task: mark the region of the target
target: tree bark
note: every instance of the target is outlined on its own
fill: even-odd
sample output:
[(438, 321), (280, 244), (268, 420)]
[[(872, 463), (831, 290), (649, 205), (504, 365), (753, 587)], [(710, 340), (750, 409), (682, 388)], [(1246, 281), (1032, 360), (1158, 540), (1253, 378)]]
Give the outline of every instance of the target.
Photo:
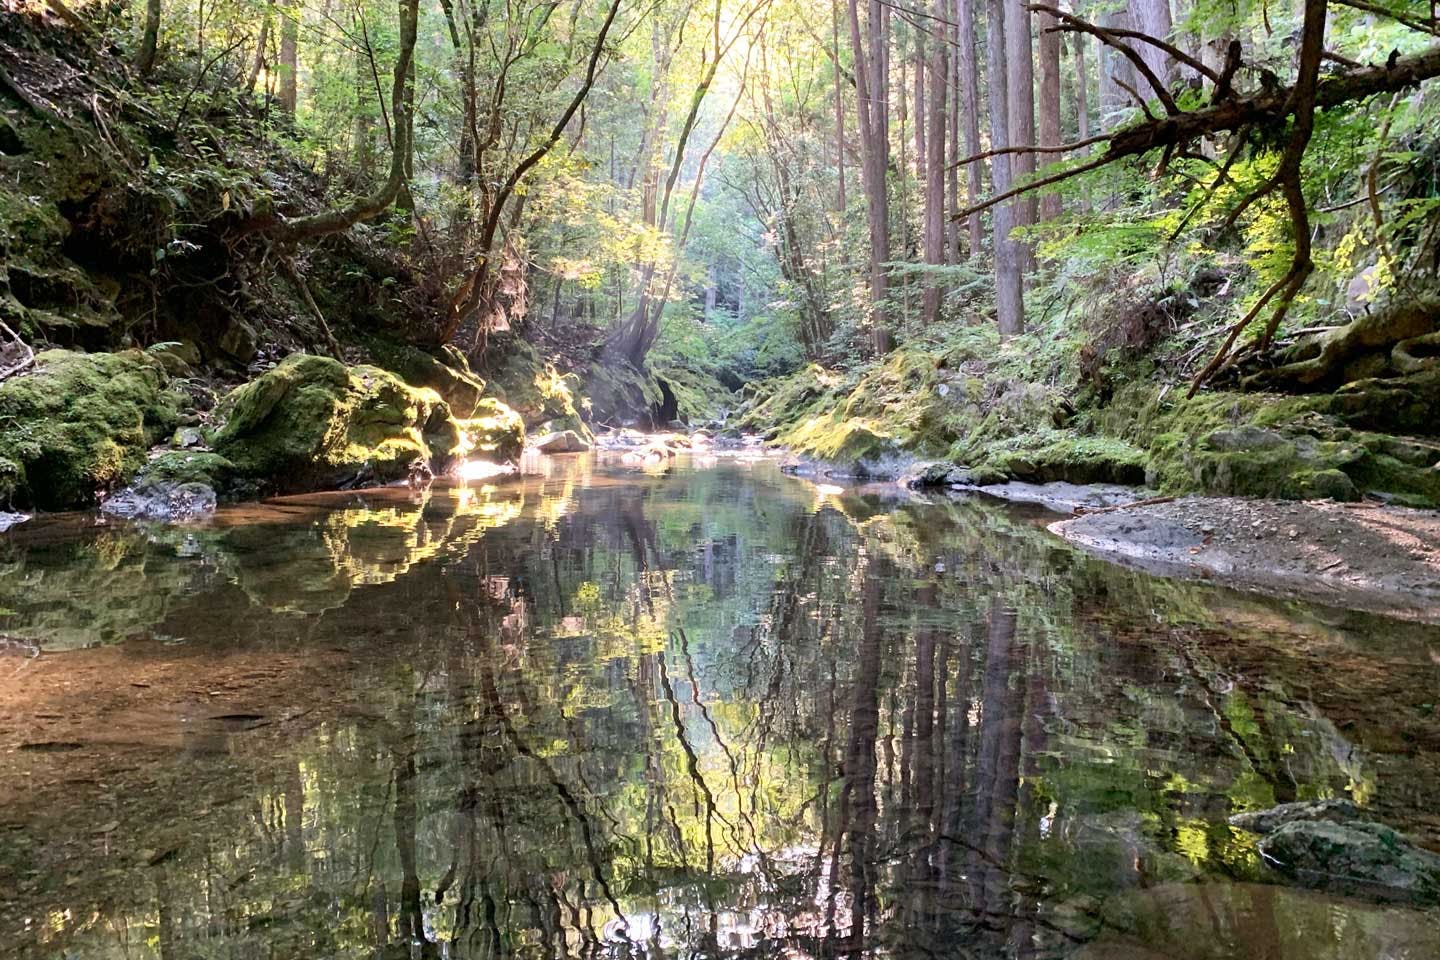
[[(946, 261), (945, 238), (946, 217), (945, 212), (945, 135), (949, 66), (946, 43), (936, 42), (929, 64), (929, 139), (927, 144), (924, 239), (926, 263), (933, 267), (943, 266)], [(938, 321), (942, 287), (935, 277), (927, 276), (923, 293), (922, 323), (928, 326)], [(935, 0), (934, 7), (937, 20), (945, 17), (946, 0)], [(917, 130), (920, 119), (917, 115)]]
[(245, 94), (249, 96), (253, 95), (260, 72), (265, 62), (265, 49), (269, 39), (273, 16), (273, 5), (267, 4), (256, 46), (255, 53), (245, 87)]
[[(1002, 336), (1011, 336), (1024, 330), (1022, 264), (1020, 252), (1010, 236), (1014, 222), (1015, 204), (1007, 203), (995, 208), (992, 218), (992, 228), (996, 278), (997, 325)], [(988, 92), (992, 148), (1010, 145), (1008, 79), (1006, 65), (1006, 0), (987, 0), (987, 70), (989, 77)], [(996, 195), (1004, 194), (1012, 188), (1010, 155), (1002, 154), (991, 158), (992, 182)]]
[(884, 52), (880, 42), (882, 8), (878, 0), (869, 0), (869, 52), (862, 36), (858, 5), (859, 0), (846, 0), (855, 67), (859, 140), (861, 148), (862, 188), (865, 194), (869, 235), (868, 267), (871, 304), (869, 311), (872, 351), (878, 355), (889, 351), (888, 323), (885, 307), (887, 280), (884, 264), (889, 261), (888, 206), (886, 175), (888, 164), (888, 115), (883, 103), (872, 96), (882, 90), (876, 65), (884, 60)]
[[(1169, 0), (1130, 0), (1131, 16), (1135, 29), (1161, 40), (1169, 41), (1172, 30), (1172, 16)], [(1135, 43), (1135, 47), (1141, 58), (1160, 81), (1168, 88), (1174, 83), (1175, 61), (1160, 48), (1148, 43)]]
[(143, 76), (148, 75), (153, 69), (156, 60), (158, 48), (158, 38), (161, 16), (161, 0), (146, 0), (146, 16), (141, 45), (136, 60), (136, 69)]
[[(1076, 34), (1074, 38), (1074, 103), (1077, 120), (1078, 140), (1083, 141), (1089, 140), (1091, 136), (1091, 127), (1088, 100), (1088, 75), (1085, 55), (1086, 39), (1084, 35)], [(1081, 208), (1088, 211), (1090, 207), (1088, 186), (1081, 200)]]
[(281, 11), (280, 47), (279, 54), (279, 98), (281, 111), (289, 118), (294, 118), (298, 102), (297, 82), (299, 17), (303, 8), (298, 7)]
[(837, 185), (836, 210), (843, 215), (847, 208), (847, 191), (845, 159), (846, 150), (845, 135), (844, 85), (840, 61), (839, 30), (839, 0), (832, 0), (832, 36), (834, 75), (835, 140), (837, 171)]
[[(1035, 142), (1035, 99), (1033, 54), (1031, 35), (1030, 13), (1024, 6), (1025, 0), (1005, 0), (1005, 46), (1009, 111), (1009, 144), (1013, 146), (1033, 146)], [(1011, 155), (1011, 182), (1022, 182), (1033, 178), (1036, 170), (1036, 155), (1030, 151)], [(1038, 205), (1034, 193), (1026, 193), (1016, 205), (1014, 225), (1018, 227), (1030, 226), (1037, 221)], [(1023, 276), (1028, 276), (1033, 270), (1033, 250), (1029, 244), (1016, 241)]]
[[(975, 0), (957, 0), (957, 17), (959, 40), (957, 44), (960, 76), (961, 102), (956, 105), (964, 126), (964, 148), (966, 156), (974, 156), (980, 153), (979, 73), (976, 52)], [(973, 206), (982, 190), (982, 168), (979, 161), (966, 165), (967, 195), (967, 206)], [(983, 228), (981, 217), (977, 214), (966, 218), (971, 258), (979, 255), (983, 245)]]
[[(1132, 63), (1120, 53), (1096, 38), (1100, 74), (1099, 101), (1101, 129), (1107, 131), (1113, 129), (1129, 107), (1135, 106), (1134, 101), (1125, 88), (1137, 89), (1137, 74)], [(1101, 19), (1100, 24), (1107, 28), (1131, 29), (1131, 23), (1128, 11), (1118, 10), (1106, 13)]]
[[(1040, 83), (1038, 109), (1038, 144), (1043, 147), (1057, 146), (1062, 142), (1061, 123), (1061, 104), (1060, 35), (1055, 29), (1059, 21), (1051, 14), (1039, 13), (1038, 18), (1040, 33), (1038, 44), (1040, 65)], [(1042, 195), (1039, 200), (1039, 217), (1043, 222), (1059, 216), (1062, 210), (1062, 201), (1059, 193), (1051, 191)]]

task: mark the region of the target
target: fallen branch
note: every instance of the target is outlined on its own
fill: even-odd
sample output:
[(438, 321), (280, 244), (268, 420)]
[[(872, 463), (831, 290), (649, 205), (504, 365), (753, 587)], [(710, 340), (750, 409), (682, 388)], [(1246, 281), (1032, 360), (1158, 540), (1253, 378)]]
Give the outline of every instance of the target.
[(1178, 498), (1174, 496), (1160, 496), (1111, 506), (1095, 508), (1089, 508), (1082, 506), (1077, 506), (1072, 510), (1076, 516), (1108, 513), (1132, 508), (1156, 505), (1172, 502)]
[(19, 335), (0, 319), (0, 334), (15, 344), (20, 348), (22, 355), (21, 359), (13, 362), (4, 368), (0, 368), (0, 383), (34, 366), (35, 362), (35, 355), (33, 349), (21, 339)]

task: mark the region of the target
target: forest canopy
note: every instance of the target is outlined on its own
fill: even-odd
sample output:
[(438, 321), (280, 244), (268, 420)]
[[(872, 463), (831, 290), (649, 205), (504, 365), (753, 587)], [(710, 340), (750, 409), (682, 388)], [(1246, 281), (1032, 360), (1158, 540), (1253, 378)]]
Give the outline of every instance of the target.
[[(1440, 20), (1419, 0), (1301, 0), (1288, 4), (1170, 0), (1054, 4), (999, 0), (661, 0), (399, 0), (153, 0), (102, 5), (10, 0), (8, 17), (44, 28), (5, 45), (0, 92), (32, 119), (75, 132), (167, 204), (137, 258), (157, 282), (223, 282), (229, 257), (261, 258), (299, 290), (331, 353), (339, 342), (305, 279), (310, 248), (357, 234), (403, 268), (404, 295), (384, 309), (415, 343), (453, 344), (477, 360), (496, 336), (511, 335), (644, 368), (647, 361), (690, 368), (734, 386), (802, 368), (882, 358), (898, 344), (950, 338), (952, 326), (994, 325), (1003, 337), (1057, 323), (1073, 334), (1077, 298), (1115, 321), (1159, 309), (1173, 332), (1199, 308), (1207, 321), (1179, 368), (1198, 386), (1238, 372), (1289, 386), (1344, 381), (1355, 343), (1401, 347), (1396, 363), (1428, 364), (1434, 331), (1392, 317), (1430, 299), (1440, 255), (1435, 95), (1425, 83), (1440, 72)], [(26, 305), (12, 277), (9, 337), (55, 338), (57, 322)], [(1083, 338), (1098, 352), (1152, 333), (1086, 329)], [(126, 326), (128, 337), (162, 337), (159, 308)], [(80, 97), (75, 71), (87, 56), (97, 65), (95, 88)], [(13, 254), (25, 237), (15, 228), (5, 238)]]

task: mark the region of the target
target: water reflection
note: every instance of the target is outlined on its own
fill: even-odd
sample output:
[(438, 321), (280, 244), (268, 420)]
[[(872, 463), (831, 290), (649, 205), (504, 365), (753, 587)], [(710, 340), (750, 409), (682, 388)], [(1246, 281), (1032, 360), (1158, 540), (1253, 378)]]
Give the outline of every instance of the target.
[(1435, 846), (1440, 728), (1434, 713), (1436, 631), (1154, 580), (1072, 554), (1017, 513), (974, 503), (898, 503), (875, 492), (823, 491), (754, 463), (644, 473), (576, 458), (547, 461), (548, 475), (472, 488), (300, 500), (234, 511), (191, 531), (53, 526), (5, 542), (0, 631), (57, 652), (32, 661), (0, 660), (5, 727), (0, 805), (0, 953), (73, 957), (930, 957), (1432, 957), (1440, 948), (1431, 916), (1279, 888), (1225, 816), (1289, 799), (1346, 795)]

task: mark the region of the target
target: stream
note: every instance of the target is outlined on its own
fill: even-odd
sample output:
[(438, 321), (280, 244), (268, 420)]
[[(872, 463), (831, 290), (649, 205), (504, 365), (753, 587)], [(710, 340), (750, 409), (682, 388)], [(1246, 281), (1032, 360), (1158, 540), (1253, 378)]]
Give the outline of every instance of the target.
[(842, 489), (783, 475), (771, 460), (703, 456), (637, 467), (604, 454), (535, 459), (527, 475), (456, 485), (315, 495), (226, 508), (200, 525), (150, 526), (75, 514), (39, 518), (0, 539), (0, 956), (69, 958), (934, 957), (1111, 960), (1403, 960), (1440, 957), (1440, 924), (1432, 912), (1299, 889), (1273, 874), (1229, 815), (1299, 799), (1346, 797), (1430, 849), (1440, 849), (1440, 628), (1151, 576), (1080, 554), (1044, 530), (1044, 511), (881, 488)]

